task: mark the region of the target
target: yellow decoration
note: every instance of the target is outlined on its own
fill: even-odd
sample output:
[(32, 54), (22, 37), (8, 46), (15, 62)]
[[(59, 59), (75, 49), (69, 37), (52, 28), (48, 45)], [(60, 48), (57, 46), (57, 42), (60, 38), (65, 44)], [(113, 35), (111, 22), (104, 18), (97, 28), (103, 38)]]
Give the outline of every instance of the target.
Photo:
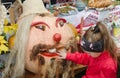
[(17, 26), (18, 28), (17, 24), (11, 24), (11, 26), (4, 26), (4, 33), (7, 33), (12, 34), (16, 32), (17, 30)]
[[(4, 29), (3, 34), (6, 34), (4, 36), (0, 36), (0, 54), (2, 54), (2, 52), (7, 53), (5, 52), (9, 52), (9, 48), (11, 48), (14, 44), (14, 37), (15, 39), (14, 35), (13, 34), (15, 34), (17, 30), (18, 25), (16, 24), (10, 24), (6, 18), (4, 21)], [(8, 41), (6, 41), (4, 37), (8, 37), (10, 38), (8, 38)], [(10, 36), (11, 35), (13, 35), (13, 36), (9, 37)]]
[(76, 38), (78, 34), (76, 29), (75, 26), (71, 25), (73, 24), (68, 23), (68, 26), (72, 29), (75, 36)]
[(6, 45), (7, 42), (4, 38), (4, 36), (0, 36), (0, 42), (1, 44), (5, 43)]
[(115, 37), (119, 37), (120, 35), (120, 27), (116, 27), (112, 30), (115, 31), (113, 33)]
[(79, 35), (78, 37), (77, 35), (76, 40), (79, 41), (80, 39)]
[(6, 20), (5, 18), (4, 23), (5, 26), (9, 23), (7, 19)]
[(11, 49), (14, 45), (15, 35), (12, 35), (8, 40), (9, 49), (10, 47)]
[[(4, 39), (4, 36), (0, 36), (0, 55), (3, 50), (6, 53), (8, 51), (8, 47), (6, 45), (8, 45), (8, 42)], [(5, 44), (7, 44), (5, 45)]]

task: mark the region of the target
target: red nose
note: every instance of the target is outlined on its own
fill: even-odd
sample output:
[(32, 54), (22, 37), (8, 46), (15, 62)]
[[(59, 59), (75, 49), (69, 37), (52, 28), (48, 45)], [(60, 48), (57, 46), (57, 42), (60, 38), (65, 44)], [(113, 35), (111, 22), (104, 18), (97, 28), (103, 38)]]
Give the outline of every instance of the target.
[(54, 41), (59, 42), (60, 42), (61, 38), (61, 34), (57, 33), (56, 32), (53, 36)]

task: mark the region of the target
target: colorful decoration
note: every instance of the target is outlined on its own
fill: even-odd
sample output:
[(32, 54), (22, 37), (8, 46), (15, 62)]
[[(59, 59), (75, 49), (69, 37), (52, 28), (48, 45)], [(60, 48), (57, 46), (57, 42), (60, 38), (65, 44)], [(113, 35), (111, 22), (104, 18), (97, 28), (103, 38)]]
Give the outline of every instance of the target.
[(8, 24), (4, 26), (4, 33), (12, 35), (13, 34), (17, 31), (17, 29), (18, 25), (16, 24)]
[(111, 35), (112, 36), (114, 40), (117, 45), (118, 48), (120, 48), (120, 5), (116, 5), (115, 7), (110, 10), (109, 11), (108, 15), (103, 21), (107, 26), (108, 30), (110, 31)]
[(8, 52), (8, 42), (6, 41), (4, 36), (0, 36), (0, 54), (2, 54)]
[(0, 3), (0, 54), (2, 54), (8, 52), (8, 43), (5, 37), (5, 35), (3, 31), (4, 31), (4, 19), (5, 21), (7, 11), (4, 5), (1, 4), (1, 0)]
[(117, 38), (120, 38), (120, 25), (115, 23), (116, 22), (113, 22), (112, 27), (113, 28), (112, 31), (112, 35)]
[(0, 54), (8, 53), (9, 51), (9, 47), (10, 49), (13, 45), (14, 43), (14, 39), (15, 38), (11, 37), (12, 36), (16, 33), (18, 25), (16, 24), (10, 24), (7, 19), (5, 19), (4, 24), (3, 28), (4, 27), (2, 34), (0, 36)]

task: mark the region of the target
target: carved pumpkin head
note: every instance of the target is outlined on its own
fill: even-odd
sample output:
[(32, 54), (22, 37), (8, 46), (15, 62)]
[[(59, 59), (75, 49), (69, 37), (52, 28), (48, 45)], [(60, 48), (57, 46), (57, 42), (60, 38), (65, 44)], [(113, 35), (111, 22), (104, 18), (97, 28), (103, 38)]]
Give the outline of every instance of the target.
[[(63, 65), (59, 64), (59, 65), (56, 63), (60, 63), (61, 62), (56, 62), (56, 59), (53, 58), (57, 56), (56, 52), (61, 51), (59, 50), (63, 50), (67, 51), (71, 49), (74, 50), (76, 49), (72, 47), (75, 46), (75, 36), (72, 30), (68, 25), (66, 22), (66, 20), (61, 18), (56, 17), (40, 16), (35, 16), (32, 22), (29, 34), (28, 42), (27, 46), (26, 55), (25, 53), (26, 57), (26, 62), (25, 60), (26, 64), (25, 65), (27, 70), (28, 70), (34, 73), (44, 73), (43, 71), (51, 73), (50, 72), (54, 73), (51, 71), (48, 70), (50, 69), (54, 70), (54, 72), (57, 72), (57, 68), (59, 68), (60, 67), (59, 66), (64, 67), (64, 65), (67, 66), (67, 63)], [(61, 69), (61, 71), (65, 71), (63, 70)], [(53, 67), (50, 66), (53, 65)], [(58, 66), (59, 67), (55, 67), (57, 66)]]

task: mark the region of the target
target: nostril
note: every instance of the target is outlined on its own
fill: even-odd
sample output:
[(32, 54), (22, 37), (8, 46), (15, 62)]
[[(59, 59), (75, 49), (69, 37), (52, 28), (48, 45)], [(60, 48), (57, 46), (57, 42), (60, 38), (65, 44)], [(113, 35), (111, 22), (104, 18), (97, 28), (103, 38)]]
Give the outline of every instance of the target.
[(60, 42), (61, 38), (61, 34), (57, 33), (56, 32), (53, 36), (54, 41), (59, 42)]

